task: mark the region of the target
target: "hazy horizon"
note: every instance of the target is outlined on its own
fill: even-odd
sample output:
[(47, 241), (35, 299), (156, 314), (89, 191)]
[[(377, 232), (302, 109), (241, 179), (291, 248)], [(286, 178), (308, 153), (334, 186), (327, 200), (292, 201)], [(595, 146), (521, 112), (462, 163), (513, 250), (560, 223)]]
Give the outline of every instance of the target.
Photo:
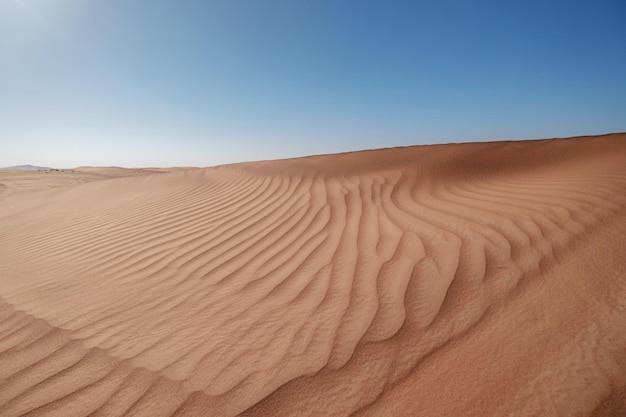
[(0, 9), (0, 167), (26, 164), (68, 168), (84, 165), (136, 167), (209, 166), (242, 161), (274, 159), (388, 147), (442, 143), (553, 138), (621, 132), (626, 130), (626, 55), (622, 50), (626, 39), (626, 6), (621, 1), (522, 3), (444, 1), (429, 5), (398, 2), (234, 2), (223, 1), (178, 3), (159, 1), (3, 0)]
[(626, 133), (626, 132), (608, 132), (595, 135), (586, 135), (567, 137), (541, 138), (516, 139), (488, 140), (465, 141), (453, 142), (438, 142), (391, 146), (378, 148), (351, 149), (346, 151), (341, 151), (324, 153), (288, 156), (280, 158), (280, 157), (265, 159), (257, 159), (235, 160), (226, 162), (222, 164), (202, 165), (121, 165), (111, 164), (91, 165), (87, 164), (68, 166), (54, 166), (43, 164), (43, 165), (27, 163), (4, 166), (0, 166), (0, 169), (26, 167), (31, 167), (41, 169), (61, 169), (68, 170), (85, 167), (108, 168), (142, 169), (159, 168), (200, 168), (223, 165), (245, 162), (258, 162), (270, 160), (278, 160), (313, 157), (324, 155), (328, 155), (373, 150), (378, 150), (388, 148), (398, 148), (414, 146), (442, 145), (451, 144), (497, 142), (524, 141), (538, 141), (556, 139), (573, 139), (588, 136), (595, 136), (600, 137)]

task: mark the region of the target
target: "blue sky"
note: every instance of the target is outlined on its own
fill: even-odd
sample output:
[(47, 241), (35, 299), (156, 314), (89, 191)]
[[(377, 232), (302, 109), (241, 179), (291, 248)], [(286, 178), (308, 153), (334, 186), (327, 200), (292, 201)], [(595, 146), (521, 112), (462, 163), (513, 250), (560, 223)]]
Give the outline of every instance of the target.
[(622, 0), (570, 1), (451, 1), (211, 0), (0, 0), (0, 167), (26, 163), (62, 167), (85, 165), (157, 166), (208, 166), (223, 163), (416, 144), (554, 137), (626, 131), (626, 3)]

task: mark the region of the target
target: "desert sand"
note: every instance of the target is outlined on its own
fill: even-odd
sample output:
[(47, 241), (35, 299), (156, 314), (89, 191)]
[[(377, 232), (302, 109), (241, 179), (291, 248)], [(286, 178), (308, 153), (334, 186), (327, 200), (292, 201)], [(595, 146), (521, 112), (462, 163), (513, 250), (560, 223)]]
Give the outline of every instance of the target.
[(72, 169), (21, 170), (0, 169), (0, 201), (12, 195), (19, 195), (35, 191), (39, 191), (81, 184), (113, 178), (147, 175), (176, 171), (187, 168), (175, 168), (165, 169), (161, 168), (139, 169), (131, 169), (116, 167), (79, 167)]
[(563, 139), (419, 146), (171, 171), (86, 168), (60, 173), (0, 173), (0, 416), (449, 416), (626, 416), (626, 134)]

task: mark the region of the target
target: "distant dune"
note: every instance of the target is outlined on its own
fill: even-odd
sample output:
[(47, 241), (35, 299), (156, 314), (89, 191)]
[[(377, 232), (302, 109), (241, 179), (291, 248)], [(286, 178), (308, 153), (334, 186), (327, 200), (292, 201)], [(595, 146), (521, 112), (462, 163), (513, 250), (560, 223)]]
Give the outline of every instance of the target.
[(53, 168), (47, 167), (28, 165), (20, 165), (18, 166), (14, 166), (2, 168), (0, 168), (0, 170), (21, 171), (40, 171), (52, 169)]
[(132, 176), (151, 175), (165, 171), (137, 169), (111, 168), (102, 167), (85, 169), (83, 167), (74, 169), (19, 170), (0, 170), (0, 203), (5, 199), (11, 196), (21, 195), (34, 192), (65, 187), (97, 181), (126, 176)]
[(532, 141), (479, 143), (406, 147), (162, 172), (116, 168), (80, 168), (49, 180), (35, 190), (12, 192), (21, 180), (2, 180), (0, 206), (0, 416), (431, 416), (626, 416), (626, 133), (602, 136)]
[(90, 173), (107, 177), (122, 177), (144, 175), (159, 173), (170, 172), (188, 169), (193, 169), (191, 168), (144, 168), (136, 169), (117, 167), (91, 167), (86, 166), (73, 169), (79, 172)]

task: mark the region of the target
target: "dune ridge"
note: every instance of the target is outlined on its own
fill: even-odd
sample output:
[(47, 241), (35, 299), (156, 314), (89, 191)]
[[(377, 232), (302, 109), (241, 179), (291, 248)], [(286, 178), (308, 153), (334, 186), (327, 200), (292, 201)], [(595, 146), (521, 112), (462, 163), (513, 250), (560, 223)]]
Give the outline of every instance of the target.
[[(9, 197), (0, 202), (0, 290), (0, 416), (39, 415), (79, 416), (316, 415), (483, 415), (535, 415), (612, 413), (619, 409), (626, 383), (626, 336), (618, 330), (626, 327), (626, 263), (619, 255), (626, 243), (619, 231), (626, 231), (626, 134), (554, 140), (409, 147), (195, 169), (115, 179)], [(476, 366), (490, 353), (495, 362), (482, 365), (490, 374)], [(537, 392), (547, 390), (559, 399), (542, 398)], [(554, 387), (549, 382), (559, 371), (564, 375)], [(542, 340), (541, 350), (525, 335)]]

